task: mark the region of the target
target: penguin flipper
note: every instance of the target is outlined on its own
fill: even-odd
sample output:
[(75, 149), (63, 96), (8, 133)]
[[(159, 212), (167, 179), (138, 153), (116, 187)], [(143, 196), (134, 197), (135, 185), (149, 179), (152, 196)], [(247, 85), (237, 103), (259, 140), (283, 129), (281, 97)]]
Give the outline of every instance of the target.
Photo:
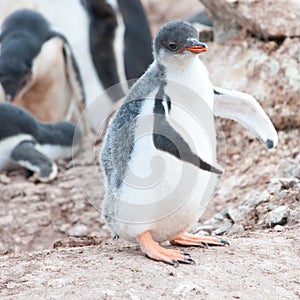
[(207, 163), (194, 153), (188, 144), (184, 139), (168, 122), (165, 117), (164, 110), (162, 106), (162, 101), (156, 98), (154, 112), (155, 114), (154, 119), (154, 123), (153, 142), (155, 147), (160, 150), (167, 152), (172, 155), (179, 159), (192, 164), (203, 170), (211, 172), (219, 175), (223, 174), (223, 171)]
[(11, 159), (19, 165), (35, 173), (39, 181), (43, 182), (47, 182), (52, 180), (56, 177), (57, 173), (57, 165), (53, 162), (46, 156), (42, 153), (38, 151), (35, 147), (37, 144), (33, 141), (23, 141), (17, 145), (13, 150), (11, 154)]
[(263, 142), (268, 149), (274, 148), (278, 142), (278, 137), (277, 132), (269, 117), (267, 115), (256, 99), (252, 95), (238, 91), (216, 87), (214, 87), (214, 115), (220, 117), (224, 118), (231, 119), (238, 122), (243, 126), (253, 133), (257, 138)]

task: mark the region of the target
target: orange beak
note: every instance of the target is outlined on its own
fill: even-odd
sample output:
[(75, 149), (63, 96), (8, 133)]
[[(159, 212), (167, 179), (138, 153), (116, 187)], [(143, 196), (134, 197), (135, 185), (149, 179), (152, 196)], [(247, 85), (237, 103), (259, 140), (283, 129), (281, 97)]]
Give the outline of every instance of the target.
[(208, 48), (205, 44), (202, 45), (190, 46), (183, 49), (185, 50), (192, 51), (190, 52), (196, 53), (200, 53), (205, 52), (209, 49)]

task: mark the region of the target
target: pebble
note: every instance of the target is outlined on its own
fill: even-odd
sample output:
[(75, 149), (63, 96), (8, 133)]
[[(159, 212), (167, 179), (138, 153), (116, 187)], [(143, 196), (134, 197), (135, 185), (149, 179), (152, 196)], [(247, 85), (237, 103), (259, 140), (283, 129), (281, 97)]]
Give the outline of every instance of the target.
[(225, 215), (229, 217), (233, 222), (236, 222), (238, 219), (239, 213), (237, 209), (233, 208), (228, 208), (226, 211)]
[(281, 189), (282, 183), (281, 183), (279, 178), (273, 178), (270, 183), (268, 187), (268, 192), (272, 194), (278, 193)]
[(231, 228), (228, 233), (229, 237), (231, 235), (243, 235), (245, 231), (243, 226), (239, 224), (234, 224)]
[(225, 214), (221, 213), (223, 214), (220, 213), (218, 213), (214, 215), (214, 219), (218, 220), (219, 221), (223, 221)]
[(172, 296), (177, 297), (181, 297), (185, 298), (186, 294), (191, 291), (198, 288), (197, 287), (193, 282), (187, 282), (185, 283), (184, 283), (175, 288), (172, 293)]
[(199, 225), (201, 226), (197, 226), (193, 231), (193, 233), (197, 233), (196, 234), (200, 235), (200, 232), (205, 232), (209, 234), (211, 234), (213, 230), (213, 226), (209, 225)]
[(13, 281), (8, 281), (10, 282), (7, 282), (6, 286), (8, 289), (12, 289), (16, 287), (17, 285), (17, 283)]
[(213, 231), (213, 235), (223, 235), (225, 233), (229, 232), (229, 231), (231, 228), (233, 224), (228, 220), (229, 221), (226, 221), (219, 227)]
[(198, 232), (197, 230), (197, 235), (202, 236), (209, 236), (209, 232), (208, 231), (200, 230)]
[(0, 174), (0, 182), (4, 184), (8, 184), (11, 183), (11, 179), (7, 176), (4, 174)]
[(266, 225), (270, 227), (274, 227), (276, 225), (282, 225), (286, 224), (289, 216), (290, 211), (289, 210), (287, 206), (280, 206), (270, 212), (268, 214), (266, 218)]
[(87, 235), (88, 231), (88, 227), (86, 225), (80, 224), (78, 224), (68, 230), (67, 234), (70, 236), (78, 237)]
[(284, 229), (284, 227), (280, 225), (276, 225), (274, 228), (274, 230), (278, 232), (282, 232)]
[(299, 178), (300, 180), (300, 169), (296, 162), (289, 159), (288, 160), (284, 160), (279, 163), (278, 170), (279, 174), (284, 177), (292, 177)]

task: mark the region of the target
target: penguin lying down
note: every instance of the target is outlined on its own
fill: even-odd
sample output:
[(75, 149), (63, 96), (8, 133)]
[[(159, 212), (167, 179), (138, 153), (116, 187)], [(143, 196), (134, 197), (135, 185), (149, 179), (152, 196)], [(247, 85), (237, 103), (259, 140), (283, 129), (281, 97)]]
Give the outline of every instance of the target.
[(32, 115), (23, 109), (14, 105), (7, 103), (0, 103), (0, 171), (11, 169), (21, 166), (35, 173), (34, 175), (39, 181), (46, 182), (53, 180), (57, 174), (57, 167), (54, 161), (60, 158), (70, 158), (72, 154), (79, 150), (81, 138), (82, 138), (80, 131), (76, 126), (68, 122), (63, 122), (47, 124), (38, 122)]
[(253, 97), (242, 93), (215, 88), (211, 84), (206, 67), (199, 58), (200, 53), (207, 51), (207, 46), (199, 41), (196, 29), (184, 21), (174, 21), (166, 24), (159, 30), (154, 41), (154, 61), (142, 77), (134, 84), (125, 100), (112, 119), (107, 130), (100, 158), (103, 171), (106, 191), (103, 206), (103, 215), (113, 235), (139, 244), (142, 251), (152, 259), (174, 265), (181, 263), (194, 263), (189, 254), (179, 250), (161, 247), (160, 243), (168, 241), (173, 245), (187, 246), (226, 245), (226, 241), (217, 237), (202, 237), (187, 233), (191, 225), (196, 222), (205, 210), (214, 193), (222, 172), (216, 161), (216, 138), (214, 115), (235, 119), (251, 130), (270, 148), (275, 147), (278, 139), (277, 133), (270, 120)]

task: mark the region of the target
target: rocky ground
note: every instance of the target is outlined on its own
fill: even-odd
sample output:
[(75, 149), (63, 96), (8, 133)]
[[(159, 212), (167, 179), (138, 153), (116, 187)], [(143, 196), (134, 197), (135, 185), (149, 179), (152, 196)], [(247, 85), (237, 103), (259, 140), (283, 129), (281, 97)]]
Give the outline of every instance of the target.
[(31, 181), (26, 172), (20, 170), (1, 174), (1, 217), (0, 296), (9, 299), (22, 299), (33, 296), (51, 299), (63, 296), (90, 299), (117, 299), (121, 298), (140, 299), (147, 297), (205, 299), (215, 299), (220, 297), (226, 299), (252, 299), (256, 295), (259, 300), (277, 296), (281, 299), (295, 299), (299, 298), (300, 252), (299, 242), (300, 192), (299, 168), (300, 164), (299, 143), (299, 130), (279, 133), (279, 146), (270, 152), (258, 141), (238, 125), (231, 125), (231, 131), (226, 133), (226, 150), (220, 153), (221, 161), (226, 162), (226, 171), (220, 186), (206, 213), (192, 231), (202, 235), (213, 234), (224, 235), (231, 247), (202, 249), (193, 248), (187, 249), (196, 261), (196, 266), (181, 266), (177, 269), (145, 259), (136, 246), (122, 241), (112, 241), (100, 216), (101, 201), (103, 196), (103, 186), (95, 162), (96, 149), (100, 146), (94, 147), (94, 137), (85, 138), (84, 150), (75, 160), (75, 171), (61, 161), (59, 177), (49, 185)]
[[(280, 128), (278, 147), (270, 152), (254, 137), (238, 124), (222, 120), (219, 135), (223, 139), (219, 151), (219, 160), (225, 169), (225, 173), (213, 200), (209, 204), (206, 211), (192, 231), (202, 235), (221, 235), (231, 243), (229, 247), (211, 248), (188, 248), (197, 265), (181, 265), (177, 268), (154, 262), (144, 257), (136, 246), (121, 240), (113, 241), (101, 217), (101, 204), (103, 196), (103, 182), (96, 163), (97, 152), (102, 144), (92, 135), (85, 137), (81, 153), (71, 162), (59, 161), (59, 176), (53, 182), (46, 184), (36, 182), (24, 169), (0, 173), (0, 299), (60, 299), (64, 297), (68, 299), (243, 299), (300, 299), (300, 224), (300, 130), (297, 122), (299, 113), (293, 106), (297, 98), (294, 94), (287, 94), (288, 83), (299, 90), (297, 65), (299, 61), (293, 57), (290, 61), (280, 49), (284, 42), (275, 49), (266, 61), (261, 61), (262, 40), (250, 43), (254, 38), (251, 34), (246, 39), (225, 43), (213, 42), (208, 48), (216, 51), (218, 60), (208, 56), (205, 61), (216, 85), (238, 88), (256, 94), (268, 112), (276, 116), (276, 126)], [(176, 1), (176, 5), (170, 6), (170, 0), (159, 6), (157, 0), (144, 0), (154, 33), (161, 23), (173, 18), (188, 17), (202, 7), (199, 1), (189, 1), (189, 5), (182, 5), (182, 1)], [(274, 79), (273, 68), (262, 68), (277, 59), (283, 76), (291, 76), (282, 86)], [(265, 99), (270, 87), (274, 88), (272, 100)], [(255, 90), (255, 82), (266, 83)], [(260, 44), (254, 52), (252, 46), (256, 43)], [(215, 72), (217, 64), (223, 71)], [(289, 101), (284, 101), (285, 94), (289, 96)], [(231, 83), (227, 78), (236, 78)], [(228, 69), (229, 64), (237, 67)], [(280, 118), (281, 111), (284, 118)], [(292, 55), (298, 52), (293, 50)]]

